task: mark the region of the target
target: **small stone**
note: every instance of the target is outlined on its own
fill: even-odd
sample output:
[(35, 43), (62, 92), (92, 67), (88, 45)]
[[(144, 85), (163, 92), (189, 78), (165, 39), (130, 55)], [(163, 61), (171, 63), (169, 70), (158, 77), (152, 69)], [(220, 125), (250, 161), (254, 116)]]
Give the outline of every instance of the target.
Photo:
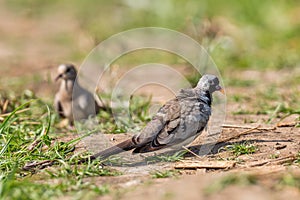
[(283, 144), (281, 144), (277, 142), (275, 145), (275, 149), (278, 150), (279, 150), (283, 149), (287, 147), (287, 145)]

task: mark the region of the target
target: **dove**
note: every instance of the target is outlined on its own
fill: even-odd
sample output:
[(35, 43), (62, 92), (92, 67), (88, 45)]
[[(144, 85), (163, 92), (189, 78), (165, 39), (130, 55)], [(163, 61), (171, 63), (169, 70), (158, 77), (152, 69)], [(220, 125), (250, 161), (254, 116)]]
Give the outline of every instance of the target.
[(201, 77), (195, 88), (187, 89), (181, 89), (178, 95), (174, 99), (170, 100), (163, 105), (143, 129), (140, 133), (122, 142), (90, 156), (87, 160), (93, 160), (97, 158), (105, 159), (112, 155), (127, 151), (133, 150), (132, 153), (144, 153), (156, 151), (165, 148), (192, 142), (197, 137), (198, 137), (207, 125), (211, 114), (212, 94), (216, 91), (224, 92), (223, 88), (219, 85), (219, 81), (218, 76), (206, 74)]
[(73, 126), (74, 120), (78, 120), (87, 119), (90, 115), (94, 115), (98, 113), (101, 108), (103, 108), (95, 99), (94, 95), (79, 85), (78, 81), (75, 81), (77, 76), (77, 72), (75, 66), (72, 64), (62, 64), (58, 66), (58, 75), (55, 80), (61, 80), (59, 89), (55, 96), (54, 105), (55, 109), (61, 117), (69, 119), (69, 124)]

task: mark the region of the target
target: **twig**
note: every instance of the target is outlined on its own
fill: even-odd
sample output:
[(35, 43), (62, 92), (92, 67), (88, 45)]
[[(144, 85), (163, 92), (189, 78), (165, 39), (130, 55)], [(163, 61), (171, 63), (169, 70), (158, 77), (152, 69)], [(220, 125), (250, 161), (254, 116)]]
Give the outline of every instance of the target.
[(278, 160), (273, 160), (275, 161), (271, 163), (280, 164), (281, 164), (285, 163), (289, 161), (293, 161), (297, 159), (296, 158), (294, 155), (292, 156), (283, 157), (282, 159)]
[[(17, 114), (28, 111), (29, 110), (31, 109), (29, 108), (24, 108), (26, 109), (22, 109), (15, 112), (15, 114)], [(9, 113), (1, 114), (0, 117), (1, 118), (8, 116), (12, 113), (11, 112)]]
[(36, 167), (40, 166), (41, 169), (46, 167), (51, 166), (53, 165), (55, 161), (53, 160), (45, 160), (45, 161), (30, 163), (31, 164), (27, 164), (21, 169), (25, 170), (29, 170)]
[(28, 151), (30, 151), (34, 149), (41, 141), (41, 139), (38, 139), (36, 140), (30, 144), (27, 148)]
[(284, 163), (288, 161), (292, 161), (296, 159), (294, 155), (288, 155), (290, 156), (286, 156), (281, 158), (275, 159), (271, 159), (260, 162), (257, 162), (253, 164), (248, 165), (245, 167), (254, 167), (261, 166), (271, 163), (277, 163), (279, 164)]
[(201, 157), (186, 147), (184, 146), (182, 146), (183, 148), (184, 149), (190, 153), (195, 156), (199, 159), (203, 160), (203, 157)]
[(31, 125), (38, 125), (42, 123), (40, 122), (33, 122), (27, 121), (25, 120), (30, 118), (20, 118), (21, 119), (19, 120), (26, 121), (26, 124)]
[(260, 125), (258, 125), (258, 126), (245, 131), (243, 131), (234, 136), (221, 140), (216, 143), (222, 143), (227, 142), (231, 140), (241, 136), (244, 135), (245, 135), (255, 130), (261, 131), (259, 129)]
[(228, 161), (183, 161), (185, 162), (176, 163), (174, 167), (176, 169), (197, 169), (201, 168), (210, 169), (227, 169), (231, 168), (235, 166), (236, 162)]
[(3, 105), (2, 110), (4, 112), (6, 112), (8, 105), (9, 101), (10, 100), (6, 99)]
[(222, 127), (225, 128), (236, 128), (247, 129), (251, 129), (256, 128), (258, 130), (265, 130), (267, 131), (274, 130), (277, 128), (275, 127), (260, 127), (260, 124), (258, 127), (254, 127), (244, 126), (237, 125), (223, 124)]
[(284, 123), (277, 123), (277, 125), (275, 126), (280, 127), (293, 127), (297, 125), (297, 122), (288, 122)]

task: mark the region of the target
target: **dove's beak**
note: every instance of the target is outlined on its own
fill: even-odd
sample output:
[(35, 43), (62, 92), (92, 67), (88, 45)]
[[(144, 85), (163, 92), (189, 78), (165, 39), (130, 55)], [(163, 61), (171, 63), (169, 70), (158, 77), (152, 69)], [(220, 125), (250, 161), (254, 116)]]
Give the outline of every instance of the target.
[(216, 90), (222, 93), (222, 94), (226, 94), (225, 93), (224, 89), (220, 86), (218, 85), (216, 88)]
[(55, 81), (58, 81), (61, 77), (62, 79), (62, 76), (64, 75), (60, 74), (55, 78)]
[(225, 90), (222, 88), (218, 91), (225, 95)]

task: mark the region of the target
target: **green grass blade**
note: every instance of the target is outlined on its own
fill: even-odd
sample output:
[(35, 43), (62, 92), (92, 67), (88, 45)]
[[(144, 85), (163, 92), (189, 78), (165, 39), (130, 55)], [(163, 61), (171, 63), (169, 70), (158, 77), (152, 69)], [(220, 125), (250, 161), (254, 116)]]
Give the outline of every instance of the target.
[(13, 137), (11, 136), (1, 150), (0, 155), (1, 157), (5, 152)]
[(0, 126), (0, 135), (2, 134), (4, 127), (6, 127), (9, 121), (12, 117), (13, 116), (14, 116), (16, 112), (20, 110), (24, 107), (29, 104), (33, 101), (35, 101), (33, 100), (31, 101), (29, 101), (23, 104), (18, 107), (12, 112), (11, 112), (9, 116), (8, 115)]

